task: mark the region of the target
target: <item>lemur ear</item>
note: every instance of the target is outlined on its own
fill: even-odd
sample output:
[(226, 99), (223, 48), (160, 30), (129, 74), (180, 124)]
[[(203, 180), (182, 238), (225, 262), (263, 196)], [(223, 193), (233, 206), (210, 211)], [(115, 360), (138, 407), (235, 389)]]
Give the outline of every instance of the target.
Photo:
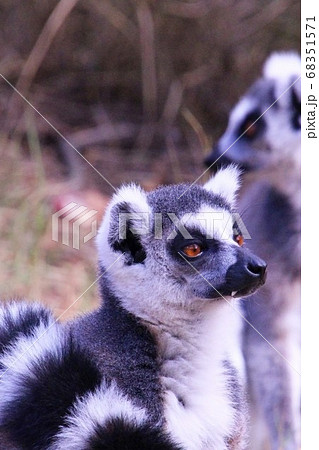
[(232, 207), (235, 205), (236, 198), (236, 194), (240, 186), (240, 178), (241, 172), (236, 165), (232, 164), (227, 166), (220, 169), (204, 186), (205, 189), (224, 198)]
[(268, 79), (283, 80), (290, 78), (294, 75), (296, 75), (295, 80), (301, 72), (301, 59), (299, 54), (293, 51), (288, 51), (286, 52), (273, 52), (267, 59), (264, 64), (263, 69), (263, 76)]
[(151, 209), (147, 201), (146, 193), (137, 185), (131, 184), (132, 185), (123, 186), (113, 197), (110, 204), (107, 209), (97, 237), (97, 244), (101, 262), (104, 260), (103, 254), (110, 249), (115, 252), (120, 252), (124, 254), (126, 264), (142, 263), (145, 259), (146, 255), (143, 245), (143, 237), (149, 232), (150, 228)]
[(291, 51), (289, 52), (275, 52), (270, 55), (266, 61), (263, 68), (263, 74), (266, 79), (274, 82), (274, 94), (278, 103), (285, 105), (290, 94), (283, 95), (286, 90), (293, 90), (295, 94), (300, 100), (301, 96), (301, 83), (300, 79), (301, 71), (301, 60), (300, 55), (295, 52)]

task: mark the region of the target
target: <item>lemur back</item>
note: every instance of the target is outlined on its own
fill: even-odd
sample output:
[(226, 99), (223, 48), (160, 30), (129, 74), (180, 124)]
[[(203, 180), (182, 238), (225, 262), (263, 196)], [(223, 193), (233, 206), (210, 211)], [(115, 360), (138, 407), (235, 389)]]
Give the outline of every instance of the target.
[(235, 193), (238, 187), (238, 171), (233, 167), (220, 172), (203, 187), (187, 185), (163, 187), (148, 194), (135, 185), (126, 186), (119, 190), (108, 207), (98, 235), (99, 275), (101, 307), (66, 324), (57, 323), (50, 312), (37, 305), (13, 303), (0, 307), (0, 440), (13, 449), (142, 450), (165, 450), (244, 449), (246, 445), (246, 415), (244, 389), (245, 379), (240, 343), (241, 317), (238, 313), (238, 299), (253, 292), (265, 282), (266, 264), (246, 249), (238, 245), (238, 237), (233, 225), (232, 214)]
[(227, 128), (205, 163), (214, 168), (236, 162), (245, 170), (244, 184), (239, 201), (239, 211), (251, 237), (245, 244), (256, 252), (269, 263), (267, 283), (248, 301), (243, 302), (247, 319), (261, 333), (262, 337), (249, 325), (245, 325), (243, 345), (248, 375), (252, 410), (252, 443), (254, 450), (264, 449), (266, 444), (273, 450), (299, 448), (300, 440), (300, 246), (300, 57), (293, 53), (274, 53), (265, 63), (263, 75), (246, 93), (231, 112)]

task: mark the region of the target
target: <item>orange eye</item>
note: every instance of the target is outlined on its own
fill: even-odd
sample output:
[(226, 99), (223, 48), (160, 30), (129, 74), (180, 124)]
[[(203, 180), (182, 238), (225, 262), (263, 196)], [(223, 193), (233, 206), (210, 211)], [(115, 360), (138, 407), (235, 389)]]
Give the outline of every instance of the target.
[(250, 121), (246, 123), (245, 128), (245, 133), (248, 138), (253, 138), (257, 131), (257, 126), (254, 122)]
[(243, 246), (244, 242), (244, 238), (243, 236), (239, 234), (240, 235), (235, 236), (235, 240), (238, 244), (239, 246)]
[(198, 256), (202, 253), (202, 247), (199, 245), (194, 243), (189, 245), (188, 245), (183, 248), (183, 253), (187, 256), (191, 258), (194, 258)]

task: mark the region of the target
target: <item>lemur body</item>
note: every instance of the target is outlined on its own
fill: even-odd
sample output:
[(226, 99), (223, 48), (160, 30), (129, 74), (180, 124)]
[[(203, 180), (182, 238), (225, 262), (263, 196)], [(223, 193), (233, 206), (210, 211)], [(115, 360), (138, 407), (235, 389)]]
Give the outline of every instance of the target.
[[(46, 311), (40, 314), (27, 306), (15, 320), (17, 304), (0, 310), (0, 342), (4, 342), (0, 360), (1, 374), (0, 395), (0, 429), (7, 440), (20, 449), (90, 449), (207, 450), (238, 450), (246, 448), (246, 416), (244, 392), (245, 377), (240, 343), (241, 317), (237, 310), (237, 299), (256, 290), (265, 280), (265, 263), (235, 242), (231, 213), (239, 175), (233, 167), (219, 172), (205, 187), (182, 185), (160, 188), (148, 195), (135, 185), (122, 188), (109, 205), (98, 236), (100, 268), (100, 287), (102, 303), (99, 309), (65, 325), (56, 324)], [(27, 327), (23, 322), (28, 315), (32, 316)], [(161, 221), (160, 235), (156, 237), (157, 225)], [(29, 425), (35, 419), (37, 424), (34, 430)], [(188, 255), (199, 248), (201, 252), (193, 256)], [(39, 315), (44, 317), (41, 323), (36, 322)], [(31, 354), (24, 352), (32, 345)], [(121, 219), (127, 219), (124, 229)], [(16, 330), (9, 335), (8, 328)], [(12, 366), (18, 356), (19, 362)]]
[[(128, 372), (120, 387), (124, 392), (128, 392), (140, 402), (142, 398), (148, 410), (148, 415), (154, 417), (154, 423), (165, 421), (165, 429), (186, 449), (233, 448), (227, 446), (225, 440), (236, 437), (241, 440), (245, 432), (246, 421), (243, 394), (244, 372), (238, 345), (240, 338), (240, 316), (225, 303), (215, 304), (213, 308), (204, 308), (199, 311), (194, 310), (184, 314), (177, 308), (160, 317), (148, 313), (144, 320), (156, 344), (156, 357), (158, 365), (150, 367), (149, 373), (145, 369), (144, 362), (146, 358), (143, 340), (139, 349), (137, 343), (134, 339), (134, 348), (138, 350), (138, 355), (141, 359), (142, 370), (136, 363), (137, 357), (125, 342), (122, 359), (126, 361)], [(87, 346), (88, 342), (93, 344), (102, 325), (106, 321), (97, 316), (88, 318), (77, 325), (78, 331), (74, 337)], [(123, 369), (122, 365), (118, 368), (103, 351), (104, 345), (100, 342), (95, 354), (102, 372), (112, 373), (115, 378), (119, 377), (118, 371)], [(117, 359), (120, 351), (118, 341), (114, 349)], [(218, 348), (211, 348), (213, 342), (219, 342)], [(240, 414), (234, 414), (236, 407)], [(232, 329), (230, 337), (228, 326)], [(157, 376), (159, 376), (160, 388), (158, 384)], [(97, 324), (92, 328), (92, 322)], [(215, 380), (212, 386), (211, 379)]]
[[(270, 342), (280, 355), (260, 336), (249, 325), (245, 325), (244, 347), (249, 382), (253, 421), (252, 434), (253, 449), (265, 448), (266, 441), (272, 450), (280, 448), (287, 450), (299, 448), (300, 444), (300, 355), (300, 148), (300, 57), (293, 53), (278, 53), (271, 56), (265, 64), (263, 77), (256, 82), (234, 108), (230, 115), (228, 126), (206, 163), (210, 165), (218, 158), (217, 166), (236, 162), (246, 170), (239, 205), (243, 220), (251, 236), (246, 245), (269, 263), (267, 284), (247, 302), (243, 302), (247, 318), (258, 331)], [(252, 123), (261, 116), (255, 124)]]

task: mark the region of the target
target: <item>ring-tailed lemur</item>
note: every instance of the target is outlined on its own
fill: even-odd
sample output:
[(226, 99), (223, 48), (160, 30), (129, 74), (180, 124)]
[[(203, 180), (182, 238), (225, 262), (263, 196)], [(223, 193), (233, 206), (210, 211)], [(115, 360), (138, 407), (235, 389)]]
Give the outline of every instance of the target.
[(300, 82), (300, 57), (294, 53), (275, 53), (266, 61), (262, 77), (249, 90), (231, 112), (227, 129), (206, 161), (209, 166), (217, 160), (213, 168), (235, 162), (247, 170), (240, 202), (240, 209), (252, 239), (246, 243), (251, 250), (255, 251), (269, 263), (268, 283), (248, 302), (244, 302), (247, 318), (270, 343), (284, 356), (285, 360), (250, 327), (246, 326), (244, 344), (255, 424), (252, 428), (254, 449), (263, 448), (266, 433), (272, 450), (300, 448), (300, 378), (299, 373), (300, 361), (300, 152), (300, 107), (301, 103)]
[(266, 264), (240, 245), (232, 218), (232, 208), (238, 184), (238, 171), (233, 167), (221, 171), (203, 187), (187, 185), (161, 187), (147, 195), (139, 186), (132, 185), (121, 188), (108, 207), (97, 238), (100, 266), (99, 282), (102, 301), (100, 308), (65, 325), (55, 322), (50, 313), (41, 307), (14, 303), (0, 309), (0, 428), (2, 441), (16, 449), (121, 450), (129, 449), (168, 450), (238, 450), (246, 447), (246, 416), (244, 392), (244, 368), (240, 340), (242, 318), (237, 309), (238, 298), (252, 293), (265, 282)]

